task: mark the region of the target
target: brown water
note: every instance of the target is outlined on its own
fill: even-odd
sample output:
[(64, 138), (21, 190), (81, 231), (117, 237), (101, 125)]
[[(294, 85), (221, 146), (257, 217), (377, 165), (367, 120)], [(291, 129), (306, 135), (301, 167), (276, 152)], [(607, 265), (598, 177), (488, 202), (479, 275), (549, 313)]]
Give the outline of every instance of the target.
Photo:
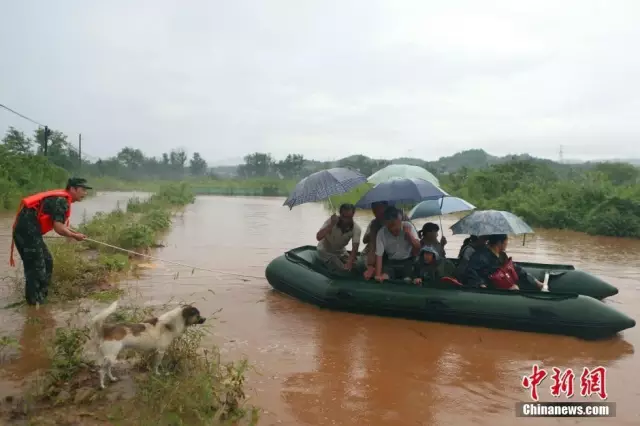
[[(620, 337), (600, 342), (587, 342), (568, 337), (485, 329), (324, 311), (272, 291), (264, 276), (265, 264), (288, 248), (313, 243), (315, 232), (328, 215), (320, 205), (302, 205), (290, 211), (282, 205), (282, 199), (256, 198), (199, 197), (176, 221), (165, 241), (166, 247), (156, 252), (158, 257), (208, 268), (246, 274), (248, 279), (159, 263), (147, 273), (149, 277), (130, 283), (143, 303), (162, 304), (171, 299), (194, 302), (205, 315), (220, 310), (211, 339), (230, 359), (246, 355), (257, 368), (250, 379), (252, 402), (266, 409), (261, 424), (308, 425), (447, 425), (452, 424), (513, 425), (515, 401), (529, 401), (529, 393), (520, 384), (523, 375), (530, 374), (532, 363), (542, 363), (550, 372), (551, 367), (573, 368), (578, 378), (585, 367), (606, 366), (609, 401), (617, 402), (617, 418), (603, 419), (528, 419), (528, 424), (541, 425), (607, 422), (612, 425), (636, 425), (640, 420), (637, 404), (640, 363), (632, 348), (640, 341), (640, 328), (628, 329)], [(554, 263), (568, 263), (598, 275), (620, 288), (620, 294), (605, 302), (637, 319), (640, 312), (640, 242), (610, 238), (599, 238), (561, 231), (541, 231), (524, 246), (513, 241), (509, 251), (516, 259)], [(4, 367), (5, 377), (16, 379), (39, 365), (38, 345), (32, 323), (62, 321), (64, 309), (40, 314), (44, 318), (25, 320), (25, 308), (0, 311), (3, 331), (14, 330), (31, 349), (23, 359)], [(455, 255), (464, 237), (445, 232), (450, 253)], [(108, 208), (113, 206), (115, 194), (87, 201)], [(540, 389), (542, 401), (549, 399), (549, 378)], [(363, 227), (370, 218), (362, 211), (357, 220)], [(586, 399), (579, 396), (580, 384), (576, 378), (577, 402)], [(444, 220), (445, 230), (453, 222)]]

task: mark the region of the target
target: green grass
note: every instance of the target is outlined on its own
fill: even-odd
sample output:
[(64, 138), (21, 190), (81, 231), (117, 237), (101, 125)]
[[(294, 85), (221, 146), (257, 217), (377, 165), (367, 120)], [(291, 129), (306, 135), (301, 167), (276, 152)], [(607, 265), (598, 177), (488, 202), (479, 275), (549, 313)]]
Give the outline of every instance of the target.
[[(134, 366), (129, 375), (132, 379), (133, 395), (115, 404), (109, 396), (110, 388), (104, 391), (97, 391), (97, 375), (94, 362), (86, 357), (85, 348), (89, 345), (90, 333), (86, 326), (77, 327), (71, 318), (65, 326), (58, 328), (48, 344), (50, 366), (41, 376), (27, 395), (26, 409), (20, 414), (40, 424), (59, 424), (68, 414), (68, 407), (80, 412), (90, 411), (92, 419), (102, 424), (113, 424), (142, 426), (165, 425), (197, 425), (208, 426), (246, 424), (255, 425), (258, 421), (258, 409), (247, 405), (247, 398), (244, 392), (245, 376), (249, 366), (246, 360), (234, 363), (222, 363), (218, 349), (202, 350), (202, 340), (207, 333), (208, 326), (193, 326), (171, 345), (164, 358), (161, 368), (162, 376), (151, 373), (151, 354), (128, 354)], [(117, 310), (111, 321), (139, 322), (152, 316), (152, 309), (135, 306), (128, 306)], [(165, 306), (156, 310), (163, 313), (171, 308)], [(118, 368), (116, 372), (121, 379), (126, 378)]]

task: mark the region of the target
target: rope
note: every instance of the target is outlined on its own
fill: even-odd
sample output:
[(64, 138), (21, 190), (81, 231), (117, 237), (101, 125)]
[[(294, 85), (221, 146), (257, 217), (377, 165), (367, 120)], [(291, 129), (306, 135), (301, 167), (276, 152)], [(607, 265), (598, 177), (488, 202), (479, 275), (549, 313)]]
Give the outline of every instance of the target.
[(255, 276), (217, 270), (195, 266), (179, 262), (162, 259), (156, 257), (133, 251), (99, 241), (89, 238), (85, 238), (84, 242), (85, 241), (91, 242), (135, 255), (148, 258), (154, 260), (162, 262), (169, 263), (185, 267), (196, 270), (201, 270), (216, 273), (235, 276), (248, 278), (252, 278), (263, 279), (264, 277)]
[[(126, 249), (86, 237), (84, 241), (92, 242), (104, 246), (134, 255), (144, 257), (153, 260), (185, 267), (195, 270), (200, 270), (220, 274), (246, 278), (265, 279), (265, 277), (236, 273), (200, 267), (179, 262), (163, 259), (145, 254)], [(44, 238), (59, 239), (65, 239), (65, 237), (52, 236), (43, 236)], [(5, 236), (5, 234), (0, 234), (0, 236)], [(11, 236), (8, 233), (6, 236)]]

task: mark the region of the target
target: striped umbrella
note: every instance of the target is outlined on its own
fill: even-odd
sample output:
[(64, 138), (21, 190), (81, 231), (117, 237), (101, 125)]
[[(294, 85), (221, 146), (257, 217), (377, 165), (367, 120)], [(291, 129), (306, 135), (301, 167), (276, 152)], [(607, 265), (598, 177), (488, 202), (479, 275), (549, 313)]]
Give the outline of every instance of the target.
[(283, 204), (291, 209), (296, 206), (306, 203), (321, 201), (327, 199), (331, 196), (336, 195), (343, 194), (360, 185), (367, 182), (367, 178), (360, 173), (346, 168), (332, 168), (314, 173), (301, 180), (290, 194)]

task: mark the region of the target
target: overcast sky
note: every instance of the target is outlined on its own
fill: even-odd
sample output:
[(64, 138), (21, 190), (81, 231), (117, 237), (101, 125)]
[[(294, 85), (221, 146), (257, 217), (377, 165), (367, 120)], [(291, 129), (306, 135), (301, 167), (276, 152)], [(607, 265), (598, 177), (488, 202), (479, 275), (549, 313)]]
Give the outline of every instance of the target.
[[(134, 146), (154, 156), (181, 145), (190, 153), (198, 150), (210, 163), (227, 162), (254, 151), (267, 151), (279, 158), (293, 151), (319, 159), (334, 159), (357, 152), (375, 157), (415, 156), (429, 160), (470, 148), (482, 148), (493, 154), (525, 153), (557, 159), (561, 144), (568, 159), (639, 157), (640, 123), (640, 1), (557, 0), (553, 1), (307, 0), (165, 1), (5, 0), (0, 8), (0, 102), (38, 121), (65, 132), (74, 140), (83, 133), (83, 151), (93, 156), (111, 156), (124, 146)], [(31, 133), (33, 124), (0, 109), (0, 131), (11, 125)]]

